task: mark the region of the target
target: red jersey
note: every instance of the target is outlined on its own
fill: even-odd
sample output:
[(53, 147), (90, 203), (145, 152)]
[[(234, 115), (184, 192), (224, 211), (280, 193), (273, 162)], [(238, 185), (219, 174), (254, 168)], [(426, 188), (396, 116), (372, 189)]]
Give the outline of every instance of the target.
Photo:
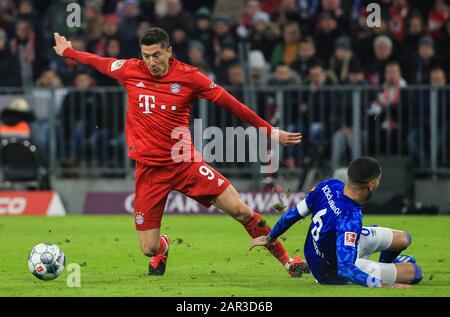
[(129, 157), (143, 164), (150, 166), (161, 166), (175, 163), (172, 158), (172, 151), (179, 140), (179, 134), (172, 132), (184, 130), (183, 149), (190, 149), (182, 155), (184, 161), (188, 155), (193, 161), (194, 155), (201, 155), (195, 152), (189, 133), (189, 122), (192, 103), (195, 98), (203, 98), (231, 111), (243, 120), (256, 127), (266, 127), (270, 136), (272, 127), (247, 107), (238, 101), (222, 88), (196, 69), (171, 57), (168, 73), (160, 78), (153, 77), (142, 59), (135, 59), (121, 60), (113, 58), (104, 58), (93, 54), (77, 51), (72, 48), (68, 48), (64, 51), (63, 55), (94, 67), (101, 72), (119, 81), (125, 88), (128, 94), (128, 104), (126, 120), (126, 135)]

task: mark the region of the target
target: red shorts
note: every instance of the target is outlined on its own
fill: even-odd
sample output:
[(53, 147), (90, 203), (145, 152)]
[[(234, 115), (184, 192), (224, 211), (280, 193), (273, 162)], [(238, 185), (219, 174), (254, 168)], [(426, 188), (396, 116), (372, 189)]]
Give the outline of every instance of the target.
[(181, 192), (207, 207), (211, 207), (211, 202), (225, 190), (230, 184), (228, 180), (214, 169), (202, 161), (203, 162), (184, 162), (168, 166), (164, 166), (150, 167), (138, 162), (136, 164), (136, 171), (135, 194), (134, 209), (136, 229), (140, 231), (160, 228), (163, 213), (169, 193), (173, 190)]

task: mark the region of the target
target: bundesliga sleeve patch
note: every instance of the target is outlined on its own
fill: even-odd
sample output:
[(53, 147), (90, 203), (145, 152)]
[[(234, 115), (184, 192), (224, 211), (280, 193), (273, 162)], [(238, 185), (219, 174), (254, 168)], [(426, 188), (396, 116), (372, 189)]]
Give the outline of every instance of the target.
[(120, 69), (122, 67), (126, 60), (118, 60), (114, 61), (111, 65), (111, 71), (114, 71)]
[(345, 240), (344, 245), (349, 246), (356, 247), (356, 242), (357, 234), (353, 232), (345, 232)]

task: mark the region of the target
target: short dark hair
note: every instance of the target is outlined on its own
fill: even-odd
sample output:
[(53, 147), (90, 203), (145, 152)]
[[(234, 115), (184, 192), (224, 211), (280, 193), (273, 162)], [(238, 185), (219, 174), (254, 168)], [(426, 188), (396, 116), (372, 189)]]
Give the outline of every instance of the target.
[(299, 44), (311, 44), (311, 45), (315, 46), (315, 42), (313, 38), (314, 37), (308, 36), (304, 37), (302, 37), (299, 42)]
[(375, 159), (370, 157), (361, 157), (353, 160), (350, 164), (347, 171), (348, 178), (350, 183), (357, 185), (362, 185), (366, 184), (371, 180), (377, 177), (381, 174), (381, 166), (379, 162)]
[(140, 45), (147, 45), (160, 44), (162, 48), (167, 48), (170, 46), (170, 42), (168, 33), (163, 29), (158, 27), (153, 27), (149, 29), (148, 29), (140, 39), (139, 41)]
[(324, 69), (322, 62), (319, 59), (315, 58), (311, 61), (309, 69), (310, 70), (314, 68), (321, 67), (319, 68)]

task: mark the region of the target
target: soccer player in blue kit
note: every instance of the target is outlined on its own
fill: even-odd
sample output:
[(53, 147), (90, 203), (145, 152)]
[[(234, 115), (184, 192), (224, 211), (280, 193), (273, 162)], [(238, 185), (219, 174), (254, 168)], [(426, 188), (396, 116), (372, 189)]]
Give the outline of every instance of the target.
[[(261, 236), (253, 240), (250, 249), (256, 246), (266, 246), (276, 239), (295, 223), (311, 214), (312, 220), (304, 247), (305, 256), (311, 272), (318, 283), (335, 285), (356, 284), (368, 287), (384, 287), (407, 288), (421, 281), (423, 277), (421, 269), (415, 262), (413, 256), (398, 255), (411, 244), (411, 236), (406, 232), (375, 226), (366, 227), (362, 225), (362, 206), (372, 195), (379, 185), (381, 177), (381, 166), (377, 160), (367, 157), (362, 157), (352, 161), (347, 169), (348, 180), (345, 184), (338, 179), (330, 179), (323, 181), (310, 191), (304, 200), (291, 209), (282, 216), (267, 236)], [(381, 252), (379, 263), (368, 259), (374, 252)]]

